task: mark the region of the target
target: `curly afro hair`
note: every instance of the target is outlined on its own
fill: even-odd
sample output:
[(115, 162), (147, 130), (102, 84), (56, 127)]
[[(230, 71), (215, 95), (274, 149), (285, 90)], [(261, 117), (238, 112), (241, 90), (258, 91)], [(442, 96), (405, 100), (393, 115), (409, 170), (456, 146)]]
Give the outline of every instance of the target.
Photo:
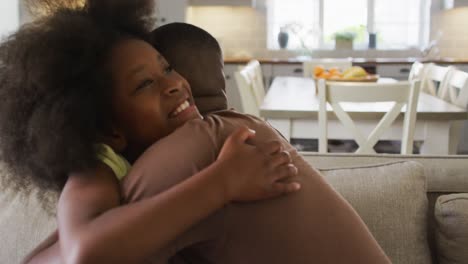
[(123, 38), (133, 37), (146, 40), (154, 24), (152, 19), (153, 9), (152, 0), (91, 0), (85, 1), (56, 0), (35, 0), (34, 7), (40, 7), (44, 14), (36, 20), (23, 26), (0, 45), (0, 97), (3, 101), (0, 105), (0, 155), (14, 176), (1, 178), (3, 182), (19, 191), (26, 191), (31, 184), (38, 185), (43, 194), (50, 190), (60, 190), (64, 185), (70, 172), (85, 170), (97, 165), (93, 146), (98, 140), (98, 136), (106, 127), (110, 118), (111, 75), (106, 69), (109, 52), (113, 45)]

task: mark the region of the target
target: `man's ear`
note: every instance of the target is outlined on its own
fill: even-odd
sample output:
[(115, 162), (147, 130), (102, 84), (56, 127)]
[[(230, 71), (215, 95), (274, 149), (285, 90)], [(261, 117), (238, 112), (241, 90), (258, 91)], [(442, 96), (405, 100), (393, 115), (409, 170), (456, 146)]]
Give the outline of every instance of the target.
[(124, 137), (124, 133), (117, 129), (113, 128), (111, 128), (103, 137), (103, 143), (109, 145), (112, 149), (118, 153), (122, 153), (127, 147), (127, 141), (125, 135)]

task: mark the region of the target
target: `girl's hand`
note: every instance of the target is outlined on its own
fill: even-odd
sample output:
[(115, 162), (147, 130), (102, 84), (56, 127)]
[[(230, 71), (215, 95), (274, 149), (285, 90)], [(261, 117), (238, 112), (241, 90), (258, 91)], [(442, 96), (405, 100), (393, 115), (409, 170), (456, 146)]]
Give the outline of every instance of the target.
[(227, 138), (221, 150), (217, 160), (218, 165), (222, 167), (222, 174), (225, 179), (225, 193), (227, 201), (249, 201), (269, 198), (296, 191), (300, 189), (299, 183), (290, 181), (293, 176), (297, 175), (297, 169), (291, 162), (291, 158), (288, 152), (283, 150), (281, 144), (277, 141), (273, 141), (257, 146), (253, 146), (246, 143), (246, 140), (255, 136), (255, 132), (245, 127), (235, 130), (231, 136)]

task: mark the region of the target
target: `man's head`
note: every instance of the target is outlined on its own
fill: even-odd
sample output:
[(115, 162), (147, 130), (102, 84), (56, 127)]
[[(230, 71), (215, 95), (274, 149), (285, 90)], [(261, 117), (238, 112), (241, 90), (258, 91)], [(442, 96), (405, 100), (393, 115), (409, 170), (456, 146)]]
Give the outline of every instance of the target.
[(154, 47), (163, 55), (176, 71), (186, 78), (191, 86), (195, 101), (201, 113), (205, 113), (213, 111), (226, 109), (227, 105), (227, 101), (225, 93), (225, 84), (223, 68), (223, 58), (221, 49), (216, 39), (210, 34), (204, 30), (195, 26), (184, 23), (171, 23), (158, 28), (152, 32), (151, 41)]

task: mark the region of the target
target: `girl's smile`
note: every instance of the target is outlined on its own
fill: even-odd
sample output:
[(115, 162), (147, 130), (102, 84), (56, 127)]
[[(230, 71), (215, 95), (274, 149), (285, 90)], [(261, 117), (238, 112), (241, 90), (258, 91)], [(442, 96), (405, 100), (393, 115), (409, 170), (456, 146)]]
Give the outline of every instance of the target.
[(190, 120), (201, 117), (195, 104), (188, 82), (170, 67), (166, 60), (149, 44), (143, 41), (134, 39), (127, 39), (120, 42), (112, 49), (109, 65), (113, 79), (113, 133), (126, 143), (121, 152), (128, 153), (130, 160), (140, 154), (149, 146), (161, 138), (166, 136), (185, 123)]

